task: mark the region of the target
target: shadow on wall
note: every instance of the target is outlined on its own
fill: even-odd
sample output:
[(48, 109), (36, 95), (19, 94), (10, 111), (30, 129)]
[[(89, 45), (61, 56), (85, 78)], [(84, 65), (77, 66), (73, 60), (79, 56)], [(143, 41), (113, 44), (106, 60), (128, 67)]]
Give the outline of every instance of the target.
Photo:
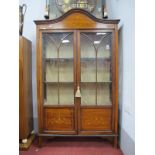
[(121, 26), (118, 32), (118, 36), (119, 40), (118, 39), (119, 49), (119, 145), (120, 143), (120, 139), (121, 141), (120, 137), (121, 133), (122, 121), (122, 117), (123, 105), (122, 100), (123, 102), (123, 26)]

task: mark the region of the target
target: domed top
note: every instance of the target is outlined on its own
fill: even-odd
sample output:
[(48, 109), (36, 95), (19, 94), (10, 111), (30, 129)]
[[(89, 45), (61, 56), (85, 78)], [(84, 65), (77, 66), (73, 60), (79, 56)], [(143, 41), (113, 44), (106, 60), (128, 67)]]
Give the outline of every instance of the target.
[(66, 13), (59, 17), (55, 19), (51, 20), (52, 19), (46, 20), (37, 20), (33, 21), (36, 22), (34, 23), (38, 25), (41, 24), (50, 24), (59, 22), (70, 16), (73, 16), (74, 18), (73, 22), (74, 21), (80, 16), (81, 13), (81, 16), (84, 16), (94, 21), (95, 22), (107, 24), (118, 24), (120, 20), (118, 19), (113, 19), (115, 20), (111, 19), (101, 19), (97, 18), (91, 14), (91, 13), (87, 11), (82, 9), (79, 9), (75, 8), (77, 9), (72, 9), (66, 12)]

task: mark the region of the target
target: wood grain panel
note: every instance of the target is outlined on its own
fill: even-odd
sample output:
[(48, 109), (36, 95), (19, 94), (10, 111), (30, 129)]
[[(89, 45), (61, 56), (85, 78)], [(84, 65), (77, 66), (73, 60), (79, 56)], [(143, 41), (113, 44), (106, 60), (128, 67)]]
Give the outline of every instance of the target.
[(110, 109), (96, 109), (90, 108), (92, 109), (81, 109), (81, 130), (90, 131), (98, 131), (107, 130), (111, 130), (112, 122), (111, 118), (112, 110)]
[(31, 57), (32, 53), (31, 48), (32, 50), (32, 45), (31, 41), (21, 36), (20, 38), (19, 36), (19, 139), (26, 139), (30, 133), (33, 129), (33, 118), (32, 101), (32, 64)]
[(51, 108), (45, 108), (44, 111), (44, 128), (45, 130), (62, 131), (70, 131), (74, 130), (74, 112), (73, 108), (57, 108), (59, 109)]

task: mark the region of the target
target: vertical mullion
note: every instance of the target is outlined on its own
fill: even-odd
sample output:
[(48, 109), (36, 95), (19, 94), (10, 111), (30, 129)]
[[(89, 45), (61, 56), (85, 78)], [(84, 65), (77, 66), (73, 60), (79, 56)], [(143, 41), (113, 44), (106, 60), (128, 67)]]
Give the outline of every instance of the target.
[(95, 48), (96, 56), (96, 96), (95, 94), (96, 100), (96, 107), (97, 105), (97, 50)]
[[(77, 47), (77, 53), (76, 57), (77, 61), (76, 64), (77, 62), (76, 66), (77, 64), (76, 72), (77, 70), (77, 74), (76, 77), (77, 75), (76, 84), (76, 90), (79, 83), (80, 89), (81, 87), (81, 33), (78, 29), (78, 31), (76, 31), (77, 43), (76, 41)], [(77, 104), (77, 119), (78, 123), (77, 121), (78, 130), (77, 132), (79, 133), (81, 129), (81, 100), (82, 100), (81, 98), (77, 98), (76, 100)]]
[(59, 93), (60, 91), (59, 88), (60, 90), (59, 85), (60, 87), (59, 80), (59, 60), (60, 62), (59, 57), (59, 49), (58, 47), (57, 56), (58, 68), (58, 105), (60, 105), (60, 94)]
[[(114, 93), (112, 92), (112, 85), (113, 85), (113, 75), (112, 72), (113, 72), (113, 66), (112, 67), (113, 53), (112, 52), (113, 51), (113, 48), (112, 48), (112, 38), (114, 37), (112, 36), (112, 38), (110, 38), (110, 81), (112, 81), (112, 83), (110, 84), (109, 88), (110, 87), (110, 100), (111, 102), (114, 102), (112, 101), (112, 93)], [(112, 34), (113, 35), (113, 34)]]
[[(47, 99), (46, 92), (46, 86), (47, 88), (46, 83), (43, 82), (46, 81), (46, 53), (45, 55), (46, 50), (44, 46), (43, 51), (43, 70), (44, 72), (43, 77), (43, 81), (42, 81), (44, 85), (44, 99), (48, 100)], [(44, 39), (45, 39), (45, 38), (44, 37)]]

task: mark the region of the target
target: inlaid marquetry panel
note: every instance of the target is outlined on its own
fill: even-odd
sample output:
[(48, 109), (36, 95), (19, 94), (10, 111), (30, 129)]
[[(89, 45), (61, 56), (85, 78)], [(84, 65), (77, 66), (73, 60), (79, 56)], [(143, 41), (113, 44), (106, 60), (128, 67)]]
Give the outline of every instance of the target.
[(112, 126), (111, 128), (112, 122), (111, 118), (112, 110), (110, 109), (100, 109), (94, 108), (96, 109), (90, 108), (92, 109), (85, 108), (87, 109), (82, 108), (84, 109), (81, 109), (81, 129), (84, 131), (98, 131), (111, 130)]
[(70, 108), (46, 108), (48, 109), (44, 109), (44, 128), (45, 130), (62, 131), (72, 131), (74, 128), (74, 118), (73, 120), (74, 114), (74, 110)]

